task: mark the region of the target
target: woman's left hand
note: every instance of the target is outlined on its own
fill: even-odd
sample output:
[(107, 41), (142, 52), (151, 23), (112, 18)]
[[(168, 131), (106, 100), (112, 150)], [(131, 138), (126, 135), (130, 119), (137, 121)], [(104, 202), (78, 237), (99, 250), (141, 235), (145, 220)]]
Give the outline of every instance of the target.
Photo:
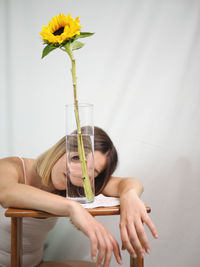
[(122, 248), (123, 250), (127, 249), (131, 256), (135, 258), (139, 255), (143, 257), (145, 256), (145, 252), (149, 254), (150, 252), (150, 247), (149, 243), (144, 227), (144, 222), (148, 226), (154, 238), (158, 238), (157, 230), (147, 213), (146, 208), (144, 204), (138, 196), (134, 189), (130, 189), (120, 195), (120, 229), (122, 244)]

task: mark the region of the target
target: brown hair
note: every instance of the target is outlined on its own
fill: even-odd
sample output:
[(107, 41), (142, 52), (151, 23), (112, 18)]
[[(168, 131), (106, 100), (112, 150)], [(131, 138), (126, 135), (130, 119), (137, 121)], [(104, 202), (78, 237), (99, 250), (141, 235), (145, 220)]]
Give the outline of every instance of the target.
[(95, 193), (98, 194), (102, 191), (112, 175), (116, 168), (118, 163), (118, 156), (117, 151), (112, 141), (105, 131), (98, 127), (94, 127), (94, 150), (102, 152), (102, 154), (106, 155), (107, 160), (106, 161), (106, 166), (104, 170), (95, 178)]
[[(94, 151), (98, 151), (106, 155), (106, 166), (104, 170), (95, 178), (95, 194), (97, 195), (102, 191), (109, 180), (112, 174), (115, 170), (117, 166), (118, 161), (118, 157), (116, 149), (114, 146), (112, 141), (105, 131), (100, 128), (95, 126), (94, 129)], [(41, 178), (43, 184), (47, 186), (51, 184), (51, 172), (55, 164), (59, 158), (63, 156), (66, 152), (66, 137), (63, 137), (53, 146), (48, 150), (38, 157), (36, 161), (36, 170), (38, 174)], [(63, 192), (59, 192), (62, 194), (63, 196)]]

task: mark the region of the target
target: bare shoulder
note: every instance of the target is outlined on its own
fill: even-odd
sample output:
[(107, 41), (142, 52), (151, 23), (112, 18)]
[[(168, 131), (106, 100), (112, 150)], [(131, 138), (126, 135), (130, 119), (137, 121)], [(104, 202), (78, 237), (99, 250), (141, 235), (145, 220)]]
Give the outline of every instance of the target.
[(5, 204), (5, 200), (7, 197), (8, 199), (7, 194), (13, 187), (21, 182), (23, 178), (23, 172), (22, 168), (20, 164), (20, 158), (14, 157), (8, 157), (10, 158), (6, 158), (0, 159), (0, 206), (1, 204), (4, 208), (5, 207), (4, 202)]
[(15, 157), (6, 157), (8, 158), (4, 158), (0, 159), (0, 182), (5, 179), (11, 181), (9, 182), (13, 181), (20, 182), (20, 178), (24, 176), (23, 175), (22, 163), (20, 159), (21, 158)]

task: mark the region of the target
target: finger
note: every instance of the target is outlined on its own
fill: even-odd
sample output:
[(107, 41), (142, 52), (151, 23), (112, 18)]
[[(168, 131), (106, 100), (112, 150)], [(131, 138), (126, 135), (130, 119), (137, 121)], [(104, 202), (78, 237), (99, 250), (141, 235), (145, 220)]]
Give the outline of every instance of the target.
[(136, 259), (137, 255), (131, 244), (129, 239), (127, 230), (125, 226), (121, 223), (120, 224), (120, 232), (122, 243), (122, 250), (125, 250), (125, 248), (134, 259), (135, 257)]
[(109, 267), (112, 257), (112, 252), (114, 252), (114, 254), (118, 263), (121, 264), (122, 264), (121, 256), (118, 243), (117, 242), (110, 233), (107, 229), (103, 229), (103, 235), (104, 241), (106, 245), (105, 255), (104, 264), (103, 266), (105, 267)]
[(113, 251), (116, 259), (119, 264), (122, 264), (122, 259), (119, 246), (118, 242), (113, 238), (112, 245), (113, 243)]
[(128, 228), (128, 234), (130, 241), (130, 242), (132, 246), (136, 252), (138, 256), (144, 257), (145, 256), (144, 251), (142, 247), (136, 231), (135, 226), (133, 223), (129, 223)]
[(150, 246), (145, 230), (143, 225), (141, 221), (142, 220), (137, 220), (139, 221), (135, 223), (135, 224), (137, 235), (142, 246), (149, 255), (150, 252)]
[(91, 255), (91, 259), (94, 261), (95, 261), (97, 252), (97, 240), (96, 235), (92, 233), (89, 238), (90, 238)]
[(98, 241), (98, 251), (97, 262), (96, 261), (97, 265), (98, 267), (102, 262), (104, 258), (106, 250), (106, 245), (104, 240), (100, 231), (97, 231), (96, 234)]
[(157, 230), (155, 226), (149, 216), (148, 215), (144, 217), (146, 218), (142, 220), (144, 221), (142, 222), (146, 223), (146, 224), (150, 230), (152, 234), (154, 237), (154, 238), (158, 238), (158, 235)]
[(104, 240), (106, 244), (105, 257), (103, 267), (109, 267), (110, 265), (110, 260), (111, 262), (113, 248), (112, 244), (110, 240)]

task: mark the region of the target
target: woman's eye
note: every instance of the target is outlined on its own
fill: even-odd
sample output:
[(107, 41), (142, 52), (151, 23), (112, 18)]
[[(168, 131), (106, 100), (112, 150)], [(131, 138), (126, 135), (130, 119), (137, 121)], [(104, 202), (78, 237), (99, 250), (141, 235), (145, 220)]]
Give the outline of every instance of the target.
[(72, 156), (71, 159), (73, 161), (79, 161), (79, 156), (78, 155), (76, 156)]

